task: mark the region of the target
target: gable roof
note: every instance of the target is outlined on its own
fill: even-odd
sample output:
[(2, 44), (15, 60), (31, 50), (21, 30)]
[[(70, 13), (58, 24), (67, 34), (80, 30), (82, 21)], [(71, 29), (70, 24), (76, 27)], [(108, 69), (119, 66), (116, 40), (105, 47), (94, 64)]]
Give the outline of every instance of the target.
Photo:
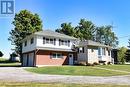
[(61, 38), (68, 39), (77, 39), (74, 37), (70, 36), (56, 32), (49, 30), (44, 30), (39, 32), (33, 33), (36, 35), (48, 36), (53, 37)]

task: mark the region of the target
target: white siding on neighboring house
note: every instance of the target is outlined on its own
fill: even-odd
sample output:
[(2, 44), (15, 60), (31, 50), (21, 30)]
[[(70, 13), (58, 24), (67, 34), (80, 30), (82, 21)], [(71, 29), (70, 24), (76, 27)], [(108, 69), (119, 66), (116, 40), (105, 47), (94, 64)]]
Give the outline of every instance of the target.
[[(98, 54), (99, 61), (102, 61), (111, 62), (111, 52), (110, 53), (110, 54), (109, 56), (108, 51), (110, 51), (112, 51), (107, 49), (108, 48), (99, 47), (101, 48), (99, 48), (101, 53), (100, 54), (99, 56)], [(105, 50), (105, 55), (103, 51)]]
[[(78, 60), (77, 58), (78, 62), (84, 62), (82, 61), (86, 62), (88, 60), (87, 57), (87, 47), (84, 47), (85, 48), (83, 49), (83, 47), (81, 47), (80, 47), (78, 51), (78, 55), (77, 53), (78, 57)], [(85, 51), (84, 52), (80, 52), (80, 50), (83, 50)]]
[(88, 47), (88, 63), (92, 63), (97, 62), (98, 64), (98, 47), (94, 47), (90, 46), (92, 47)]

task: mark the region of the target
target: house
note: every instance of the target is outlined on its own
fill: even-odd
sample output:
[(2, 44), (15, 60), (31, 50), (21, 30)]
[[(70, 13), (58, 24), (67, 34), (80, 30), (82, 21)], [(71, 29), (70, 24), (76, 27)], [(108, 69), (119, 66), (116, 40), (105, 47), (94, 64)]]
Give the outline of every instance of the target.
[(104, 63), (102, 64), (106, 63), (105, 64), (112, 62), (110, 63), (113, 63), (113, 58), (111, 56), (111, 49), (113, 49), (109, 46), (96, 42), (89, 40), (85, 40), (87, 41), (80, 41), (77, 46), (78, 48), (77, 61), (80, 62), (85, 62), (93, 64), (94, 62), (99, 63)]
[(78, 60), (77, 59), (76, 55), (76, 50), (74, 50), (74, 46), (76, 39), (77, 38), (72, 37), (62, 34), (49, 30), (45, 30), (43, 31), (37, 32), (31, 35), (26, 37), (26, 38), (22, 40), (22, 65), (25, 66), (46, 66), (51, 65), (49, 66), (54, 65), (73, 65), (74, 61)]

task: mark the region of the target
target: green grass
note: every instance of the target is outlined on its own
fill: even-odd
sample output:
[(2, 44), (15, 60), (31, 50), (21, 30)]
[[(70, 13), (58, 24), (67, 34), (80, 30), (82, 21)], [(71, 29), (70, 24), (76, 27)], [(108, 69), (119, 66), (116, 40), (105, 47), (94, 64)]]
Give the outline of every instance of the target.
[(69, 84), (55, 83), (13, 83), (15, 82), (11, 83), (12, 82), (8, 83), (10, 82), (2, 83), (1, 81), (0, 86), (1, 87), (130, 87), (129, 85), (114, 85), (110, 84), (112, 85), (104, 84)]
[(51, 67), (47, 66), (49, 67), (43, 67), (35, 68), (37, 67), (31, 68), (26, 68), (25, 70), (36, 73), (43, 74), (48, 74), (63, 75), (73, 75), (88, 76), (112, 76), (123, 75), (127, 75), (128, 73), (123, 72), (109, 71), (110, 70), (97, 69), (92, 66), (49, 66)]
[(117, 70), (125, 71), (130, 72), (130, 65), (106, 65), (102, 66), (98, 66), (98, 67), (110, 69)]
[(18, 62), (13, 62), (8, 60), (10, 59), (0, 57), (0, 67), (16, 67), (22, 65)]
[(17, 62), (15, 63), (0, 63), (0, 67), (16, 67), (21, 66), (21, 63)]

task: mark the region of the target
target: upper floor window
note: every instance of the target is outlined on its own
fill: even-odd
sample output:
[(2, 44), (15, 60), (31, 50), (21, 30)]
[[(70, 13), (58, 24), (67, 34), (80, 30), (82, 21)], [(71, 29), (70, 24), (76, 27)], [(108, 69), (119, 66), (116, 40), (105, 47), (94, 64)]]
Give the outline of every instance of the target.
[(34, 42), (34, 38), (31, 38), (31, 39), (30, 43), (33, 44)]
[(46, 44), (49, 44), (49, 38), (46, 38)]
[(70, 46), (70, 41), (69, 40), (67, 41), (68, 40), (63, 40), (59, 39), (59, 46), (62, 45), (66, 46)]
[(56, 43), (56, 39), (54, 39), (50, 38), (52, 39), (43, 37), (43, 44), (51, 44), (55, 45)]
[(27, 46), (27, 41), (25, 41), (24, 44), (24, 46)]
[(79, 49), (78, 47), (78, 52), (80, 53), (84, 53), (84, 47), (80, 47)]

